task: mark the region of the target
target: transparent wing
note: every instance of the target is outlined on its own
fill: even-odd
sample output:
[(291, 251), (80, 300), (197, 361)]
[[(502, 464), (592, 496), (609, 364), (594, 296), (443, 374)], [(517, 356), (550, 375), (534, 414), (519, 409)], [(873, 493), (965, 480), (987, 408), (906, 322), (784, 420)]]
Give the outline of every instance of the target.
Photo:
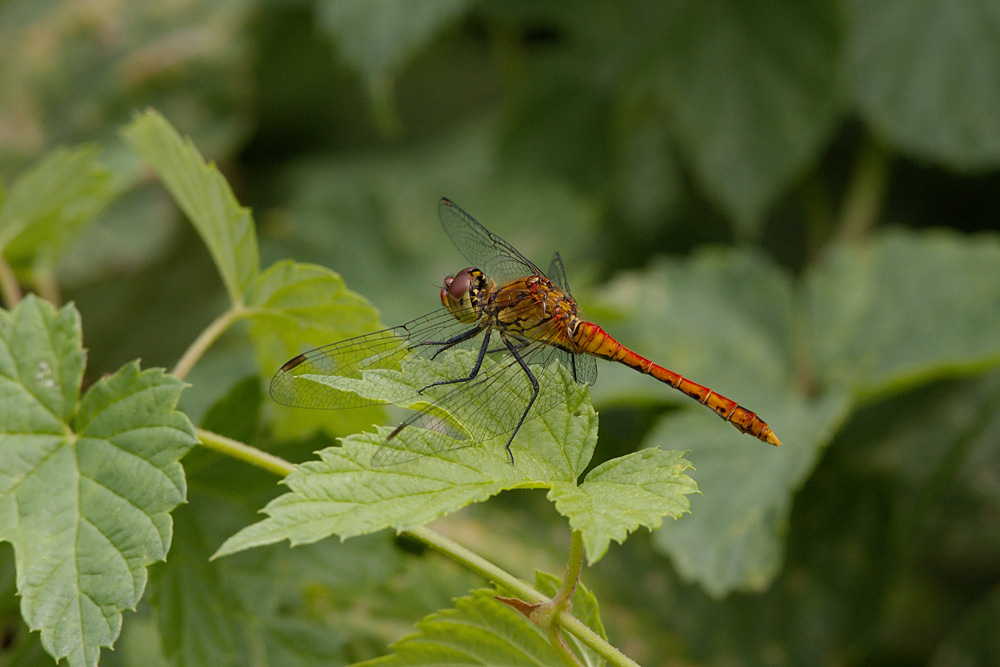
[[(273, 378), (269, 390), (275, 402), (295, 407), (319, 409), (341, 409), (376, 404), (411, 405), (416, 399), (423, 405), (404, 421), (373, 457), (373, 465), (391, 465), (424, 455), (471, 445), (513, 432), (534, 392), (530, 379), (498, 334), (492, 332), (485, 362), (475, 378), (431, 387), (435, 383), (470, 375), (486, 332), (475, 332), (475, 327), (460, 322), (444, 308), (405, 324), (313, 349), (286, 362)], [(537, 377), (562, 351), (540, 340), (509, 338), (516, 351)], [(563, 395), (556, 387), (540, 382), (540, 392), (527, 417), (531, 419), (555, 407)], [(329, 375), (357, 381), (349, 391), (350, 384), (324, 384), (322, 380)], [(400, 371), (406, 379), (406, 391), (402, 391), (398, 374), (370, 373), (362, 375), (363, 371)], [(477, 333), (441, 352), (447, 341), (472, 332)], [(455, 365), (444, 361), (459, 358), (465, 372), (455, 373)], [(413, 385), (425, 388), (415, 396)]]
[[(557, 358), (570, 370), (575, 380), (581, 384), (595, 384), (598, 373), (596, 360), (592, 355), (575, 353), (560, 349), (557, 354)], [(572, 297), (568, 281), (560, 255), (556, 252), (549, 267), (548, 277), (554, 284), (568, 296)]]
[[(531, 380), (511, 352), (498, 340), (500, 347), (494, 347), (491, 339), (490, 356), (474, 379), (428, 388), (423, 393), (431, 404), (403, 421), (374, 455), (372, 463), (377, 466), (393, 465), (422, 456), (466, 447), (500, 436), (512, 434), (530, 401), (533, 391)], [(539, 393), (526, 419), (534, 419), (555, 407), (563, 398), (561, 384), (546, 376), (559, 350), (542, 342), (522, 340), (512, 342), (539, 385)], [(475, 354), (466, 351), (466, 355), (470, 360)]]
[[(271, 380), (270, 393), (275, 402), (288, 406), (317, 409), (331, 409), (352, 408), (384, 402), (309, 380), (316, 376), (338, 376), (361, 380), (363, 370), (400, 370), (403, 361), (412, 357), (430, 357), (441, 347), (432, 343), (442, 343), (476, 327), (458, 321), (447, 309), (443, 308), (402, 325), (334, 343), (308, 351), (286, 362)], [(374, 394), (380, 389), (391, 390), (389, 379), (369, 378)], [(455, 346), (468, 347), (472, 339)]]
[(548, 270), (547, 277), (561, 290), (568, 296), (572, 296), (571, 293), (563, 264), (558, 252), (554, 254)]
[(472, 265), (482, 270), (499, 285), (534, 274), (542, 274), (541, 270), (508, 243), (489, 231), (463, 210), (448, 199), (444, 198), (439, 202), (439, 213), (442, 225), (454, 244)]

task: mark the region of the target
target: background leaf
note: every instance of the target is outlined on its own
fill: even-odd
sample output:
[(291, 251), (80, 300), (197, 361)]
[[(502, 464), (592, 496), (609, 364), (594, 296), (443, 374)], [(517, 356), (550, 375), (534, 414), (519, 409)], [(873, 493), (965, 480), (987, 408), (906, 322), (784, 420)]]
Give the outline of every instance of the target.
[[(266, 373), (276, 372), (282, 364), (306, 349), (364, 334), (380, 328), (376, 312), (364, 298), (347, 289), (341, 277), (325, 268), (286, 261), (271, 266), (258, 277), (249, 301), (250, 338), (254, 345), (258, 367)], [(316, 411), (294, 410), (272, 405), (273, 409), (285, 414), (274, 421), (274, 427), (281, 438), (303, 437), (322, 427), (334, 433), (352, 432), (367, 427), (383, 418), (378, 409), (346, 411)]]
[(987, 0), (965, 0), (942, 4), (931, 1), (892, 0), (884, 3), (848, 2), (843, 5), (848, 23), (848, 63), (854, 95), (867, 122), (889, 141), (913, 155), (967, 169), (995, 166), (1000, 158), (1000, 120), (994, 112), (1000, 104), (1000, 71), (986, 64), (1000, 60), (1000, 8)]
[(184, 499), (185, 481), (178, 460), (194, 442), (192, 427), (184, 416), (173, 411), (183, 384), (158, 370), (140, 372), (136, 363), (93, 385), (76, 404), (83, 367), (78, 315), (70, 306), (58, 312), (33, 297), (5, 316), (1, 357), (3, 383), (2, 446), (6, 479), (0, 497), (0, 536), (13, 543), (18, 562), (18, 590), (22, 598), (22, 613), (31, 628), (41, 630), (44, 648), (55, 658), (67, 658), (71, 665), (96, 665), (101, 646), (110, 646), (121, 630), (121, 611), (134, 607), (144, 592), (147, 566), (165, 557), (171, 538), (170, 510)]
[(0, 246), (11, 263), (22, 265), (39, 253), (48, 258), (57, 257), (67, 244), (79, 233), (84, 225), (91, 222), (117, 192), (110, 170), (98, 161), (99, 148), (93, 144), (55, 151), (13, 183), (0, 211)]
[(840, 37), (837, 17), (832, 3), (819, 1), (788, 3), (714, 1), (703, 3), (672, 2), (656, 39), (662, 56), (651, 61), (657, 69), (647, 75), (675, 119), (677, 141), (689, 153), (696, 173), (721, 206), (747, 231), (753, 230), (777, 194), (805, 168), (832, 133), (842, 102), (835, 55)]
[[(919, 237), (895, 231), (881, 235), (862, 248), (836, 247), (808, 278), (809, 306), (819, 380), (829, 386), (849, 387), (865, 394), (880, 392), (924, 378), (994, 366), (1000, 359), (1000, 339), (992, 335), (1000, 326), (1000, 312), (981, 305), (1000, 303), (1000, 245), (995, 238), (965, 239), (943, 232)], [(889, 300), (894, 304), (891, 310), (885, 309)]]

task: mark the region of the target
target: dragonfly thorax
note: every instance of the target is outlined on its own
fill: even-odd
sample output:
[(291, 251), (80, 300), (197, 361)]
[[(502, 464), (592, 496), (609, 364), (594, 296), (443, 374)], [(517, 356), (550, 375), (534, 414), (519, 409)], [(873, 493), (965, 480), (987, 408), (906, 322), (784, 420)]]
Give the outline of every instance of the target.
[(446, 277), (440, 294), (442, 302), (456, 319), (465, 323), (474, 323), (481, 317), (483, 304), (488, 296), (494, 289), (493, 283), (478, 269), (471, 266), (459, 272), (453, 277)]

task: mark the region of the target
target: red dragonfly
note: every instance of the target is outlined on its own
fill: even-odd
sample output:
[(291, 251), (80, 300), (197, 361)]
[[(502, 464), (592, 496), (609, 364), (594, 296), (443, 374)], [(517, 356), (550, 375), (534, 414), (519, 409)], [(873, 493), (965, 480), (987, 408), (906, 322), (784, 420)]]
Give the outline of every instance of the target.
[[(597, 376), (596, 357), (619, 362), (670, 385), (709, 408), (740, 430), (776, 447), (782, 443), (762, 419), (736, 402), (660, 366), (623, 346), (597, 325), (582, 319), (572, 297), (559, 254), (554, 256), (547, 275), (504, 240), (490, 232), (449, 199), (439, 201), (440, 222), (456, 246), (473, 265), (445, 279), (440, 295), (444, 307), (400, 326), (330, 344), (299, 355), (285, 363), (271, 381), (270, 392), (275, 402), (296, 407), (330, 409), (389, 403), (417, 410), (390, 434), (372, 459), (375, 466), (395, 463), (420, 454), (463, 447), (506, 434), (507, 461), (514, 464), (511, 442), (525, 421), (553, 407), (563, 395), (538, 379), (552, 379), (546, 369), (558, 362), (577, 383), (593, 384)], [(410, 426), (436, 432), (448, 438), (415, 437), (403, 447), (389, 444)], [(407, 394), (404, 385), (423, 387)], [(410, 381), (400, 382), (400, 372)]]

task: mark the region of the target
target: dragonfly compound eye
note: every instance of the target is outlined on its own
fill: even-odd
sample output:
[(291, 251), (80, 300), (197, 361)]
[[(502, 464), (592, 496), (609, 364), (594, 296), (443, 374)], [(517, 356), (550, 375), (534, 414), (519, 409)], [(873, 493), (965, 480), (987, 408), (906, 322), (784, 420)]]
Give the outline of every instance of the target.
[(457, 320), (464, 322), (474, 322), (478, 317), (477, 305), (478, 301), (478, 290), (480, 286), (473, 287), (474, 273), (480, 273), (471, 267), (461, 271), (453, 277), (446, 278), (444, 287), (441, 291), (441, 300)]
[(457, 274), (454, 278), (446, 281), (446, 287), (451, 298), (457, 301), (465, 299), (469, 295), (472, 280), (468, 268)]

